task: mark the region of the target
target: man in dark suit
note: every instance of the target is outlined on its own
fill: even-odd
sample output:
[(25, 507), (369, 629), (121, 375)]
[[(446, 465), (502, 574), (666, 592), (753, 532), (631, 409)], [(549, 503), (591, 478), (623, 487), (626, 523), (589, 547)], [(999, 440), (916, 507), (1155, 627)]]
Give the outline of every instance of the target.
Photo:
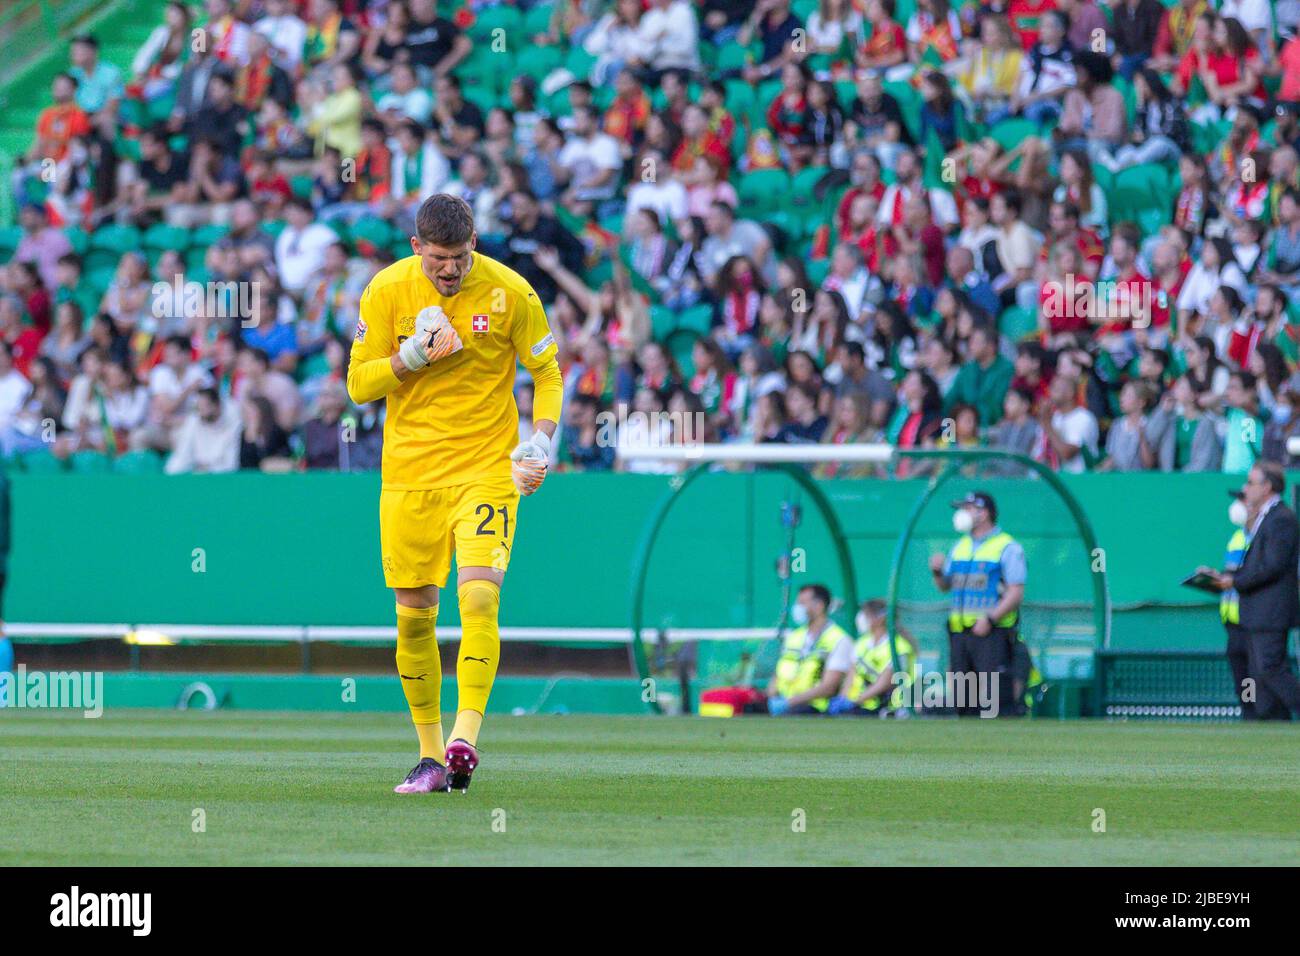
[(1240, 567), (1233, 573), (1216, 573), (1216, 578), (1222, 589), (1235, 588), (1240, 596), (1240, 625), (1247, 634), (1248, 670), (1256, 685), (1256, 710), (1261, 716), (1271, 711), (1285, 720), (1287, 710), (1300, 715), (1300, 682), (1288, 666), (1287, 644), (1289, 630), (1300, 624), (1300, 525), (1294, 512), (1281, 502), (1286, 480), (1281, 469), (1272, 463), (1257, 463), (1249, 472), (1241, 494), (1249, 512), (1246, 523), (1247, 547)]

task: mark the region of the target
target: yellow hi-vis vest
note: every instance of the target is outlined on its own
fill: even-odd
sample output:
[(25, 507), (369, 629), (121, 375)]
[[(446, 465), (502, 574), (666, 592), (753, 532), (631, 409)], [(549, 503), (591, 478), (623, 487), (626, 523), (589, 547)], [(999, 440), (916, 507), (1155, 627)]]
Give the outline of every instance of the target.
[[(885, 636), (878, 644), (873, 634), (867, 633), (858, 639), (855, 645), (855, 668), (848, 696), (852, 699), (859, 697), (888, 668), (892, 666), (889, 636)], [(899, 662), (906, 676), (887, 698), (891, 708), (903, 707), (906, 699), (906, 690), (917, 677), (917, 663), (910, 653), (910, 644), (900, 639), (898, 643)], [(860, 705), (866, 710), (875, 711), (881, 707), (882, 697), (877, 696)]]
[[(970, 534), (964, 535), (954, 547), (950, 562), (950, 574), (952, 583), (949, 625), (954, 630), (963, 630), (970, 627), (998, 602), (1002, 588), (1001, 571), (1001, 559), (1004, 549), (1015, 541), (1007, 532), (999, 532), (986, 538), (976, 547)], [(996, 621), (998, 627), (1012, 627), (1018, 621), (1018, 613), (1013, 610)]]
[[(1223, 568), (1229, 573), (1234, 572), (1241, 567), (1248, 544), (1244, 529), (1238, 528), (1228, 542)], [(1226, 624), (1239, 624), (1240, 609), (1238, 592), (1233, 588), (1220, 593), (1220, 611), (1221, 621)]]
[[(790, 631), (785, 637), (781, 654), (777, 662), (775, 674), (778, 694), (786, 698), (808, 691), (817, 685), (823, 677), (826, 660), (841, 640), (849, 638), (847, 633), (833, 622), (829, 622), (810, 649), (804, 653), (809, 629), (806, 625)], [(817, 711), (826, 711), (830, 698), (817, 698), (808, 702)]]

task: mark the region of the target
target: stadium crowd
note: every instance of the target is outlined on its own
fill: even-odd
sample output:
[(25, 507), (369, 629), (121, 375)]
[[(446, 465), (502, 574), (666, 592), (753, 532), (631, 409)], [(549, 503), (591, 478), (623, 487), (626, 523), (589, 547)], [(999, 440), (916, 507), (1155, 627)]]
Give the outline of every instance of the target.
[[(1284, 445), (1300, 428), (1300, 1), (1041, 0), (953, 4), (945, 0), (563, 0), (501, 4), (395, 0), (207, 0), (169, 4), (131, 64), (106, 63), (93, 36), (78, 37), (13, 178), (21, 225), (0, 238), (0, 453), (31, 462), (165, 462), (168, 472), (378, 467), (383, 407), (351, 408), (343, 383), (361, 293), (372, 275), (408, 251), (415, 208), (435, 191), (461, 195), (475, 210), (480, 250), (517, 269), (539, 292), (560, 345), (567, 392), (557, 467), (657, 469), (655, 462), (621, 462), (618, 448), (658, 441), (889, 442), (905, 447), (1002, 447), (1064, 469), (1247, 471), (1258, 457), (1294, 465)], [(521, 383), (517, 401), (527, 422), (529, 386)], [(826, 475), (869, 473), (829, 464)]]

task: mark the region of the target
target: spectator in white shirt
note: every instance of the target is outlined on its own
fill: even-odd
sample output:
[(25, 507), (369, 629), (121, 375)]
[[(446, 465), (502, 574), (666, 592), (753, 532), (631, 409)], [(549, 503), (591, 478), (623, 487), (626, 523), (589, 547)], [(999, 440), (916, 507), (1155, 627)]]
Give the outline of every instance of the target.
[(390, 133), (395, 131), (402, 120), (411, 120), (426, 125), (430, 122), (433, 112), (433, 98), (427, 90), (419, 86), (414, 68), (408, 63), (396, 63), (391, 69), (391, 89), (377, 101), (376, 108)]
[(131, 446), (133, 450), (146, 449), (169, 450), (172, 446), (172, 434), (182, 421), (185, 414), (194, 409), (197, 391), (211, 385), (211, 374), (193, 360), (190, 342), (185, 336), (177, 335), (167, 340), (163, 348), (162, 361), (150, 371), (147, 388), (149, 408), (147, 422), (131, 434)]
[(650, 0), (649, 7), (641, 17), (637, 27), (637, 36), (640, 48), (637, 56), (629, 61), (629, 66), (641, 73), (643, 78), (657, 85), (663, 72), (671, 69), (697, 70), (700, 65), (698, 50), (698, 24), (694, 8), (684, 0)]
[(301, 61), (307, 34), (307, 24), (293, 13), (293, 4), (288, 0), (265, 0), (266, 15), (256, 22), (253, 29), (257, 33), (267, 38), (271, 45), (273, 62), (291, 76), (296, 76), (298, 67)]
[(179, 430), (174, 450), (166, 463), (165, 470), (167, 474), (232, 472), (238, 469), (241, 425), (238, 415), (223, 407), (220, 396), (215, 389), (206, 388), (199, 392), (195, 410), (188, 415)]
[[(395, 206), (405, 211), (413, 224), (415, 214), (424, 199), (444, 189), (450, 176), (450, 166), (447, 160), (423, 125), (414, 121), (407, 121), (398, 127), (392, 152), (392, 182), (391, 193)], [(389, 212), (390, 217), (395, 214), (395, 210)]]
[(688, 194), (683, 184), (673, 176), (670, 165), (659, 151), (646, 148), (636, 162), (633, 178), (634, 183), (628, 191), (626, 216), (629, 217), (643, 208), (653, 208), (662, 222), (682, 220), (688, 214)]
[(726, 203), (719, 201), (713, 204), (705, 220), (707, 237), (701, 245), (698, 263), (706, 282), (712, 284), (723, 265), (735, 255), (747, 256), (766, 278), (771, 250), (771, 241), (760, 226), (749, 220), (736, 220), (734, 210)]
[(1050, 459), (1055, 459), (1061, 472), (1081, 473), (1087, 470), (1088, 458), (1096, 459), (1098, 455), (1099, 426), (1095, 416), (1088, 410), (1077, 403), (1078, 380), (1070, 375), (1058, 372), (1049, 386), (1049, 402), (1045, 403), (1041, 423), (1047, 445), (1046, 450)]
[(275, 260), (283, 288), (291, 294), (301, 294), (313, 274), (324, 265), (326, 248), (338, 241), (338, 235), (330, 228), (314, 221), (310, 203), (304, 198), (295, 196), (289, 200), (286, 210), (287, 225), (276, 239)]
[(13, 424), (32, 390), (31, 384), (13, 365), (12, 345), (0, 338), (0, 432), (7, 431)]
[(659, 393), (649, 386), (642, 386), (635, 392), (632, 408), (618, 424), (616, 443), (616, 471), (655, 474), (674, 474), (680, 469), (675, 463), (651, 459), (625, 458), (627, 451), (665, 448), (672, 444), (672, 432), (671, 421), (665, 413), (664, 403)]
[(573, 129), (558, 157), (558, 164), (568, 172), (569, 185), (561, 197), (562, 204), (577, 216), (590, 216), (594, 204), (613, 197), (618, 186), (622, 163), (618, 141), (611, 136), (600, 131), (595, 111), (587, 106), (573, 112)]

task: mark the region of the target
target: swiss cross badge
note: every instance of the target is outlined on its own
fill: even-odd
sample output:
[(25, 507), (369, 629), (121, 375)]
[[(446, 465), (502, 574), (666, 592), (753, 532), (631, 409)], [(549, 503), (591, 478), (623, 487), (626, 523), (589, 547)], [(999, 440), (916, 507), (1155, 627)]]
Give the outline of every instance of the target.
[(472, 332), (476, 335), (486, 335), (489, 331), (489, 316), (486, 314), (473, 314), (471, 324)]

